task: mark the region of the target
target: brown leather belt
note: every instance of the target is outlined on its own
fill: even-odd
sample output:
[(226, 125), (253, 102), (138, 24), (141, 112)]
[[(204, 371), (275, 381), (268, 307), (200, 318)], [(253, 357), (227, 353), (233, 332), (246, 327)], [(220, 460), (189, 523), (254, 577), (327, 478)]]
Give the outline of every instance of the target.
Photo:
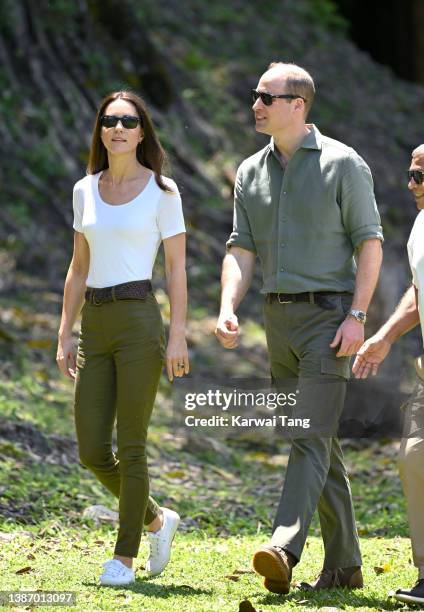
[(85, 294), (85, 301), (93, 305), (100, 305), (104, 303), (130, 299), (139, 300), (145, 299), (152, 290), (151, 280), (140, 280), (138, 281), (132, 281), (109, 287), (97, 288), (87, 287)]
[(346, 295), (352, 296), (352, 294), (345, 292), (305, 292), (301, 293), (294, 294), (278, 293), (267, 293), (267, 301), (271, 302), (273, 301), (277, 301), (282, 304), (292, 303), (299, 302), (307, 302), (312, 304), (317, 303), (321, 300), (326, 297), (330, 297), (340, 295)]

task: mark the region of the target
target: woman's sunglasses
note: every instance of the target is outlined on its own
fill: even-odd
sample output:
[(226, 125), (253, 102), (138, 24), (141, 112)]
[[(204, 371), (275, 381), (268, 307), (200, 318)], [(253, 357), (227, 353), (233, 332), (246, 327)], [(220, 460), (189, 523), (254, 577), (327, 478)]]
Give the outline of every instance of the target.
[(142, 123), (140, 118), (136, 116), (128, 115), (119, 116), (115, 115), (103, 115), (100, 119), (100, 123), (102, 127), (109, 128), (114, 127), (118, 124), (119, 120), (125, 129), (135, 129), (138, 125)]
[(278, 98), (289, 99), (294, 99), (301, 98), (306, 102), (305, 98), (299, 95), (291, 94), (272, 94), (258, 91), (252, 88), (251, 93), (253, 103), (255, 103), (259, 97), (265, 106), (271, 106), (274, 99)]
[(424, 180), (424, 172), (420, 170), (407, 170), (407, 173), (408, 183), (412, 178), (416, 184), (422, 184)]

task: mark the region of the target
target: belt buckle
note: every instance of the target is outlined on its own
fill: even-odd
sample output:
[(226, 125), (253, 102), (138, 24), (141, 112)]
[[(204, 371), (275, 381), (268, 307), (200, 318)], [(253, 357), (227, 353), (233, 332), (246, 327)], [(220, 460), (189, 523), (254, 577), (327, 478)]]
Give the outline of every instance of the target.
[(100, 299), (98, 302), (96, 299), (95, 290), (93, 290), (92, 295), (92, 301), (93, 305), (94, 305), (98, 306), (102, 304), (102, 300)]
[(284, 295), (279, 293), (277, 294), (278, 298), (278, 302), (281, 304), (286, 304), (293, 303), (292, 299), (287, 301), (283, 300), (280, 299), (280, 295)]

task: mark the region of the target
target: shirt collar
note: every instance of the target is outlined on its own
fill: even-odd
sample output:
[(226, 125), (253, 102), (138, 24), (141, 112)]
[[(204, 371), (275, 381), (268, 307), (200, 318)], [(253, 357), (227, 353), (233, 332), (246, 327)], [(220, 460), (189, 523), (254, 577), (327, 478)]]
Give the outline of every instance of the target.
[[(320, 132), (317, 127), (313, 124), (306, 124), (310, 131), (309, 132), (300, 143), (299, 148), (318, 150), (322, 150), (322, 137)], [(275, 144), (274, 139), (272, 136), (269, 145), (270, 151), (275, 152)]]

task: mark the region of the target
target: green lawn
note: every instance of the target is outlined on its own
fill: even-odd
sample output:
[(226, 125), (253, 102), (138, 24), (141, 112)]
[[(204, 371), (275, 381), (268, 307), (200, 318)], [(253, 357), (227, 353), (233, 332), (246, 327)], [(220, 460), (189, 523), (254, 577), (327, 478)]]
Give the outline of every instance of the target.
[[(75, 610), (124, 610), (168, 611), (177, 609), (183, 611), (238, 611), (240, 601), (248, 599), (256, 610), (270, 611), (296, 609), (315, 610), (327, 606), (348, 610), (391, 610), (396, 607), (385, 596), (394, 584), (409, 583), (415, 576), (409, 564), (409, 545), (406, 539), (368, 538), (363, 540), (366, 588), (361, 591), (351, 592), (333, 591), (311, 597), (295, 589), (286, 597), (270, 594), (263, 589), (261, 578), (251, 572), (250, 563), (252, 551), (265, 539), (261, 536), (243, 536), (211, 537), (201, 530), (176, 537), (172, 561), (161, 577), (147, 578), (142, 567), (148, 548), (143, 542), (136, 565), (138, 569), (136, 583), (127, 588), (98, 586), (97, 580), (101, 563), (109, 556), (113, 546), (113, 533), (108, 529), (71, 529), (58, 527), (54, 536), (37, 537), (30, 532), (22, 532), (13, 541), (2, 546), (0, 565), (2, 580), (1, 588), (14, 590), (35, 589), (75, 591), (77, 595)], [(319, 570), (322, 551), (319, 539), (314, 536), (309, 539), (303, 561), (294, 575), (295, 580), (306, 580)], [(384, 573), (377, 576), (372, 566), (384, 563), (390, 565)], [(31, 568), (26, 574), (16, 574), (18, 569)]]
[[(270, 594), (262, 587), (262, 579), (252, 572), (250, 565), (254, 549), (269, 538), (284, 475), (288, 446), (283, 441), (213, 440), (196, 436), (180, 438), (173, 437), (170, 416), (169, 385), (161, 386), (149, 436), (149, 457), (152, 493), (159, 502), (178, 511), (183, 519), (174, 544), (172, 561), (162, 576), (148, 579), (143, 570), (148, 548), (143, 538), (137, 563), (137, 582), (128, 588), (99, 587), (98, 580), (102, 564), (112, 556), (116, 528), (109, 524), (96, 525), (81, 515), (86, 506), (101, 504), (116, 510), (116, 502), (78, 462), (72, 418), (72, 383), (58, 376), (54, 368), (54, 334), (58, 322), (47, 315), (33, 323), (25, 306), (11, 315), (28, 322), (39, 337), (23, 343), (17, 354), (4, 360), (4, 376), (0, 378), (0, 590), (58, 590), (75, 591), (77, 596), (75, 610), (209, 611), (238, 611), (240, 602), (248, 600), (256, 611), (335, 609), (352, 610), (393, 610), (397, 604), (387, 597), (390, 590), (413, 584), (417, 572), (412, 565), (404, 502), (397, 472), (397, 443), (392, 441), (349, 442), (345, 444), (346, 459), (350, 473), (364, 560), (365, 588), (358, 592), (335, 591), (313, 595), (294, 589), (285, 597)], [(314, 519), (301, 563), (295, 569), (292, 581), (311, 580), (320, 569), (323, 556), (318, 522)], [(241, 609), (253, 611), (246, 603)], [(19, 337), (20, 329), (16, 324), (15, 332)]]

